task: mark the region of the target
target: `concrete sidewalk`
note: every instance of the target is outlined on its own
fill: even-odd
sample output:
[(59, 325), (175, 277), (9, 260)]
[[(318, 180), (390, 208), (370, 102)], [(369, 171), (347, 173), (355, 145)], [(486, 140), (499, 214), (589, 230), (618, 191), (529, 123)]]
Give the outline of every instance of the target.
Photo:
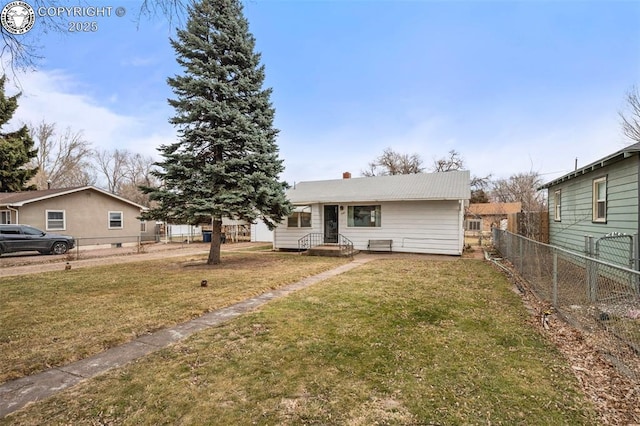
[(294, 283), (277, 290), (270, 291), (236, 304), (206, 314), (196, 319), (150, 334), (142, 336), (126, 344), (113, 348), (91, 357), (65, 366), (52, 368), (41, 373), (11, 381), (0, 385), (0, 419), (32, 402), (45, 399), (84, 380), (89, 379), (114, 368), (120, 367), (132, 361), (164, 348), (197, 332), (226, 322), (255, 309), (274, 299), (286, 296), (291, 293), (355, 268), (372, 260), (386, 257), (366, 254), (359, 254), (352, 262)]

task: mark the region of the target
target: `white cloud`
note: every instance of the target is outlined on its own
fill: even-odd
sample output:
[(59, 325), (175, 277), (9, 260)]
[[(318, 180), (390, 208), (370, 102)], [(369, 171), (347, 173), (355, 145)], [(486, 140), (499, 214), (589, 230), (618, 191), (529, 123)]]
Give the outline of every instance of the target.
[(60, 129), (70, 128), (74, 131), (82, 131), (86, 139), (97, 149), (126, 149), (133, 152), (157, 157), (157, 147), (162, 143), (168, 143), (175, 140), (175, 132), (166, 120), (168, 112), (161, 109), (141, 108), (141, 114), (135, 116), (121, 114), (111, 109), (109, 105), (102, 105), (83, 92), (83, 88), (75, 82), (71, 75), (58, 71), (38, 71), (19, 76), (19, 90), (7, 84), (6, 93), (11, 94), (20, 90), (22, 94), (18, 101), (18, 108), (9, 126), (16, 127), (23, 123), (38, 123), (42, 121), (55, 124)]

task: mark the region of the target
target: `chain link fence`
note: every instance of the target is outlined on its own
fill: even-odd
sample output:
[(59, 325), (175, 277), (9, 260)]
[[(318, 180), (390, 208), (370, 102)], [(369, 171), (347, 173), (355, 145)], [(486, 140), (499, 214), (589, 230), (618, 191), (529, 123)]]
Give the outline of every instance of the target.
[(512, 266), (525, 281), (538, 298), (552, 305), (558, 314), (574, 325), (587, 332), (591, 333), (603, 353), (609, 356), (628, 374), (636, 378), (640, 377), (640, 288), (640, 272), (626, 267), (539, 242), (505, 231), (493, 228), (492, 237), (494, 247), (504, 259), (510, 262)]

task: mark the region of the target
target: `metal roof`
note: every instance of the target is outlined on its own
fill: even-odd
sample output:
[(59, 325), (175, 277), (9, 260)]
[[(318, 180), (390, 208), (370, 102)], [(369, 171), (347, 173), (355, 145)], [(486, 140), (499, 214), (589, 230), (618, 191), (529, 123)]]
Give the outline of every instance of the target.
[(302, 182), (296, 184), (286, 192), (288, 197), (293, 204), (329, 203), (336, 202), (370, 202), (414, 200), (465, 200), (470, 198), (470, 171), (451, 171), (450, 172), (428, 173), (368, 177)]
[(636, 153), (640, 152), (640, 143), (635, 143), (624, 148), (596, 161), (549, 182), (538, 188), (539, 189), (546, 189), (563, 182), (598, 169), (616, 162), (629, 157)]

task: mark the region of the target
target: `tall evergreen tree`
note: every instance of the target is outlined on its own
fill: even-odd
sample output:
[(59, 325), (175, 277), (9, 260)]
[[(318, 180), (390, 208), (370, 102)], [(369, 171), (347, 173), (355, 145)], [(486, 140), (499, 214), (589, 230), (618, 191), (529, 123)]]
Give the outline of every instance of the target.
[[(28, 168), (28, 162), (37, 155), (37, 149), (34, 149), (34, 142), (31, 137), (28, 127), (25, 125), (15, 132), (4, 133), (0, 133), (0, 192), (10, 192), (36, 189), (34, 185), (28, 186), (27, 183), (37, 172), (37, 168)], [(18, 106), (17, 101), (20, 95), (20, 93), (8, 98), (5, 96), (4, 89), (6, 78), (4, 76), (0, 78), (0, 127), (4, 126), (12, 117)]]
[(276, 143), (277, 130), (273, 127), (274, 109), (270, 102), (271, 89), (262, 89), (265, 76), (264, 66), (260, 64), (260, 54), (254, 52), (255, 41), (238, 0), (203, 0), (190, 5), (186, 29), (177, 31), (177, 39), (171, 42), (184, 73), (167, 80), (176, 97), (168, 101), (177, 114), (169, 121), (178, 127), (179, 141), (159, 148), (164, 159), (156, 164), (162, 168), (155, 175), (163, 182), (160, 188), (141, 187), (159, 205), (143, 217), (191, 223), (211, 222), (213, 229), (208, 264), (220, 264), (220, 241), (222, 218), (232, 218), (253, 221), (260, 217), (271, 230), (290, 212), (290, 205), (285, 196), (286, 183), (278, 180), (283, 168)]

